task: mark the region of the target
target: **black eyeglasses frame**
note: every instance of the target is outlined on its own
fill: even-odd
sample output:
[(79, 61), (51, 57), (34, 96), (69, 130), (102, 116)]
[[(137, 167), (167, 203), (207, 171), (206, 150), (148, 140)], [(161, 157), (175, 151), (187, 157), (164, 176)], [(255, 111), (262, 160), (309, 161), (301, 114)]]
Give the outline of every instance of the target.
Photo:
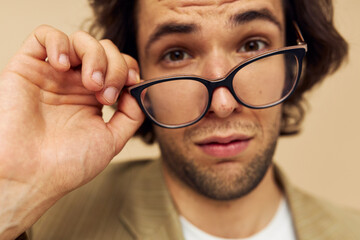
[[(236, 100), (238, 102), (244, 106), (253, 109), (262, 109), (272, 107), (283, 102), (292, 95), (298, 84), (301, 75), (303, 58), (304, 58), (307, 51), (307, 45), (297, 24), (294, 22), (294, 26), (298, 36), (297, 41), (297, 45), (284, 47), (267, 51), (247, 59), (236, 66), (223, 78), (215, 80), (209, 80), (196, 76), (187, 75), (183, 76), (176, 76), (154, 79), (148, 80), (132, 86), (128, 88), (129, 93), (135, 98), (138, 104), (147, 117), (155, 124), (161, 127), (172, 129), (180, 128), (189, 126), (201, 120), (206, 114), (211, 106), (212, 96), (215, 89), (221, 87), (226, 87), (231, 93)], [(237, 72), (246, 66), (258, 60), (271, 56), (282, 54), (289, 53), (295, 55), (298, 62), (298, 72), (294, 84), (288, 94), (277, 101), (263, 106), (253, 106), (245, 103), (240, 99), (237, 96), (233, 88), (233, 79)], [(208, 90), (209, 97), (207, 105), (202, 114), (197, 118), (186, 123), (175, 125), (164, 124), (159, 122), (151, 116), (144, 107), (141, 98), (141, 94), (143, 90), (153, 85), (169, 81), (175, 81), (177, 80), (188, 80), (201, 82)]]

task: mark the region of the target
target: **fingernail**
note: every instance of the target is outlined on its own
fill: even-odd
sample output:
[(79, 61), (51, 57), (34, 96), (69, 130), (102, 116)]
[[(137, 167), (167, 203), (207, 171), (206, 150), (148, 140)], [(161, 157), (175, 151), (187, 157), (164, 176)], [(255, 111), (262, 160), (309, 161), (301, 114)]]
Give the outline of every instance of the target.
[(140, 77), (138, 72), (132, 69), (129, 69), (128, 76), (130, 80), (135, 82), (138, 83), (140, 82)]
[(114, 87), (109, 87), (107, 88), (106, 88), (103, 94), (104, 97), (107, 102), (111, 104), (115, 102), (117, 98), (118, 94), (118, 90)]
[(103, 73), (99, 71), (94, 71), (96, 72), (93, 72), (92, 76), (92, 80), (98, 85), (101, 87), (103, 86), (104, 82), (104, 78)]
[(66, 66), (66, 67), (70, 65), (69, 58), (66, 54), (60, 54), (59, 59), (59, 63), (62, 65)]

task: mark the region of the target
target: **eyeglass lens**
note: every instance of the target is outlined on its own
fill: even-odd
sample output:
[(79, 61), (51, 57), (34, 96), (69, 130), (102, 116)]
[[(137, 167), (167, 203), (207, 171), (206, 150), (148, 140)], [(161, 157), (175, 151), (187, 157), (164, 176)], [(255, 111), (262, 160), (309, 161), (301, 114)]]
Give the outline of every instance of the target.
[[(254, 61), (237, 71), (233, 78), (232, 85), (235, 94), (238, 101), (251, 107), (260, 108), (279, 102), (290, 94), (295, 85), (299, 70), (297, 57), (293, 54), (288, 52), (269, 56)], [(177, 79), (172, 81), (160, 82), (149, 87), (143, 90), (141, 94), (141, 99), (145, 110), (151, 118), (161, 124), (174, 126), (193, 122), (199, 119), (207, 109), (209, 102), (209, 93), (208, 89), (202, 82), (194, 80), (188, 79), (181, 80)]]

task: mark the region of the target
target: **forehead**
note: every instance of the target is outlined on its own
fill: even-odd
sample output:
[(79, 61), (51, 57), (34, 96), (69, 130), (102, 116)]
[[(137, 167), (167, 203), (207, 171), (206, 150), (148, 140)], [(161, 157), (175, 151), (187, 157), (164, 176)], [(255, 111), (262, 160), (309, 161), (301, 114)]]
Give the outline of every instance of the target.
[(231, 15), (249, 10), (267, 9), (274, 15), (278, 17), (279, 22), (283, 22), (283, 13), (282, 0), (139, 0), (137, 8), (137, 18), (139, 30), (142, 28), (148, 30), (163, 22), (170, 21), (208, 21), (216, 19), (216, 21), (226, 21)]
[(229, 23), (233, 17), (239, 14), (251, 11), (258, 12), (264, 12), (277, 22), (280, 28), (283, 28), (284, 22), (282, 0), (138, 0), (137, 11), (137, 43), (139, 48), (146, 46), (149, 41), (160, 26), (170, 23), (193, 25), (197, 26), (200, 30), (208, 32), (208, 34), (216, 34), (215, 32), (219, 30), (219, 27), (225, 29), (232, 25)]

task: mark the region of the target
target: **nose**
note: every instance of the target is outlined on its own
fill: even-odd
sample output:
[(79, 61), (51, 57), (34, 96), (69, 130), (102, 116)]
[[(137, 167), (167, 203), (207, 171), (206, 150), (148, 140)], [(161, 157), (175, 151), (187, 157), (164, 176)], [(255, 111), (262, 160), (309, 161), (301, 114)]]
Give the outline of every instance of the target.
[(225, 76), (236, 64), (234, 61), (233, 57), (229, 54), (221, 49), (214, 47), (207, 55), (202, 58), (202, 62), (200, 67), (201, 71), (199, 74), (204, 78), (211, 80), (213, 80), (221, 78)]
[(216, 89), (215, 89), (213, 93), (211, 105), (209, 109), (209, 110), (208, 114), (213, 115), (215, 115), (220, 118), (225, 118), (229, 117), (232, 113), (237, 112), (241, 112), (243, 107), (245, 107), (238, 103), (229, 90), (225, 87), (220, 87)]
[[(216, 117), (225, 118), (229, 116), (234, 112), (240, 112), (243, 107), (242, 105), (238, 103), (229, 90), (225, 87), (218, 87), (213, 91), (211, 106), (210, 106), (208, 114), (218, 116)], [(214, 51), (208, 57), (204, 63), (202, 69), (203, 71), (201, 75), (205, 78), (212, 80), (223, 78), (236, 64), (232, 58), (220, 51)]]

